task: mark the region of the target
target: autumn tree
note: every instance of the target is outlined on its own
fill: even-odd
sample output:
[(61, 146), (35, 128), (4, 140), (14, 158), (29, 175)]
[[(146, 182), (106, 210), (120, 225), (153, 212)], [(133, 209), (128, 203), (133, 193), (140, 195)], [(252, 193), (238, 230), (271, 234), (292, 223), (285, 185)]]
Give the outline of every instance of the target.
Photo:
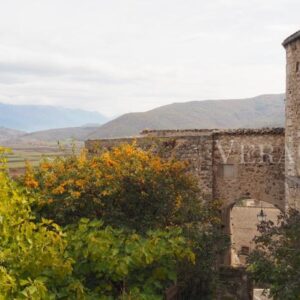
[(90, 221), (86, 219), (81, 219), (78, 224), (62, 229), (52, 221), (44, 219), (37, 221), (30, 209), (30, 203), (35, 200), (28, 198), (26, 193), (18, 188), (4, 173), (0, 173), (0, 278), (0, 299), (7, 299), (138, 299), (162, 299), (165, 288), (177, 280), (177, 262), (184, 260), (194, 262), (195, 257), (179, 229), (148, 232), (145, 237), (109, 227), (104, 227), (102, 221)]
[(38, 196), (28, 192), (28, 187), (37, 188), (34, 176), (27, 174), (25, 179), (26, 187), (18, 185), (10, 179), (3, 164), (0, 165), (0, 299), (98, 299), (109, 300), (116, 299), (129, 300), (151, 299), (155, 300), (162, 299), (165, 288), (176, 280), (177, 274), (177, 263), (183, 260), (194, 262), (195, 258), (186, 240), (178, 228), (150, 231), (143, 236), (106, 226), (99, 220), (80, 219), (77, 223), (62, 228), (50, 220), (42, 218), (37, 219), (30, 208), (38, 201), (32, 196)]
[(134, 144), (130, 145), (124, 144), (98, 155), (88, 158), (86, 152), (82, 152), (80, 156), (60, 157), (51, 162), (47, 161), (42, 162), (36, 170), (28, 169), (23, 181), (28, 190), (39, 198), (34, 209), (38, 216), (53, 219), (61, 225), (76, 224), (81, 218), (100, 219), (107, 225), (124, 230), (134, 231), (144, 236), (147, 231), (155, 229), (165, 230), (172, 227), (179, 227), (182, 231), (196, 255), (195, 264), (185, 263), (180, 266), (179, 277), (181, 286), (187, 299), (200, 295), (206, 294), (208, 298), (212, 296), (211, 292), (216, 286), (218, 271), (216, 261), (228, 244), (228, 239), (221, 230), (220, 211), (221, 203), (215, 201), (203, 202), (196, 180), (188, 171), (188, 164), (182, 161), (166, 160), (148, 151), (141, 150)]
[[(66, 251), (67, 243), (59, 226), (48, 220), (43, 219), (39, 222), (35, 222), (35, 218), (31, 212), (30, 205), (34, 200), (24, 191), (19, 187), (9, 178), (1, 160), (0, 183), (0, 299), (45, 299), (47, 294), (49, 296), (54, 296), (61, 286), (67, 288), (68, 284), (65, 280), (72, 272), (72, 259), (65, 255)], [(2, 153), (4, 149), (0, 149)]]
[(150, 229), (159, 228), (181, 224), (185, 222), (190, 222), (197, 219), (202, 204), (196, 180), (192, 176), (187, 174), (187, 163), (171, 160), (164, 160), (154, 154), (142, 150), (133, 145), (125, 144), (99, 155), (88, 159), (85, 150), (80, 156), (60, 157), (52, 162), (43, 161), (34, 173), (29, 169), (24, 178), (24, 184), (39, 196), (40, 200), (37, 204), (37, 210), (43, 217), (47, 217), (62, 225), (76, 223), (81, 217), (102, 219), (106, 225), (111, 225), (115, 227), (125, 227), (143, 233)]

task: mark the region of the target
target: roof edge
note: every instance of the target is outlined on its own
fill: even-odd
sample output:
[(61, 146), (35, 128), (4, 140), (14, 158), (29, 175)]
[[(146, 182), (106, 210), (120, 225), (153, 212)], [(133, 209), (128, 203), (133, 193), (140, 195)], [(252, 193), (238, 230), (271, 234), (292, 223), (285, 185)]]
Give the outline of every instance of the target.
[(300, 30), (296, 32), (288, 37), (283, 41), (282, 45), (285, 47), (289, 44), (299, 39), (300, 39)]
[(283, 127), (265, 127), (263, 128), (247, 128), (225, 129), (181, 129), (169, 130), (171, 129), (163, 130), (143, 130), (140, 134), (141, 137), (153, 136), (158, 137), (169, 136), (173, 135), (174, 136), (184, 135), (187, 136), (210, 135), (242, 135), (259, 134), (257, 135), (266, 134), (284, 134), (285, 130)]

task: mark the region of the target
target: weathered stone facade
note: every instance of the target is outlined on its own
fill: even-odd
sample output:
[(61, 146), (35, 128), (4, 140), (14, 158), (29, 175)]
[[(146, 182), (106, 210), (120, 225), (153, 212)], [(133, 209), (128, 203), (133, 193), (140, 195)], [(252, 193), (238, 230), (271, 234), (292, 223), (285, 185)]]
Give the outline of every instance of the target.
[[(220, 199), (228, 206), (241, 199), (254, 199), (270, 203), (282, 209), (284, 208), (284, 131), (281, 129), (277, 129), (263, 130), (245, 130), (227, 131), (214, 134), (214, 140), (213, 163), (214, 172), (213, 177), (214, 181), (213, 198)], [(222, 170), (227, 171), (223, 168), (233, 169), (233, 174), (222, 174)], [(221, 157), (225, 154), (227, 157)]]
[[(279, 128), (271, 129), (249, 129), (227, 130), (178, 130), (144, 131), (139, 137), (122, 139), (86, 140), (86, 147), (91, 155), (110, 149), (120, 144), (135, 142), (140, 147), (146, 150), (148, 149), (166, 158), (172, 157), (189, 162), (190, 170), (197, 179), (204, 200), (209, 201), (213, 199), (220, 199), (223, 203), (222, 217), (225, 230), (230, 236), (231, 232), (230, 223), (230, 213), (234, 204), (244, 199), (253, 199), (269, 203), (284, 211), (285, 205), (285, 177), (284, 173), (285, 165), (285, 144), (284, 129)], [(223, 258), (223, 263), (228, 266), (232, 261), (230, 250)]]
[(255, 199), (273, 204), (281, 209), (285, 207), (284, 196), (284, 129), (277, 129), (218, 130), (150, 131), (145, 131), (141, 136), (134, 139), (123, 139), (92, 140), (86, 141), (86, 147), (90, 153), (93, 153), (109, 149), (121, 143), (129, 143), (135, 140), (140, 147), (154, 151), (166, 157), (174, 157), (178, 159), (188, 161), (190, 165), (190, 170), (198, 179), (199, 186), (205, 199), (221, 199), (226, 207), (230, 208), (233, 204), (242, 199)]
[(286, 39), (283, 44), (286, 50), (286, 57), (287, 61), (286, 72), (287, 79), (286, 80), (286, 148), (288, 152), (286, 158), (286, 197), (287, 205), (300, 209), (300, 30)]
[(212, 161), (213, 141), (213, 137), (210, 131), (206, 130), (200, 130), (198, 131), (171, 131), (151, 132), (143, 134), (142, 136), (130, 139), (118, 139), (96, 140), (92, 140), (86, 141), (85, 146), (91, 154), (102, 151), (123, 143), (131, 143), (134, 141), (142, 148), (146, 150), (150, 149), (154, 152), (166, 158), (174, 157), (180, 160), (184, 160), (189, 162), (190, 170), (198, 179), (199, 186), (205, 199), (212, 199), (213, 189), (213, 170)]

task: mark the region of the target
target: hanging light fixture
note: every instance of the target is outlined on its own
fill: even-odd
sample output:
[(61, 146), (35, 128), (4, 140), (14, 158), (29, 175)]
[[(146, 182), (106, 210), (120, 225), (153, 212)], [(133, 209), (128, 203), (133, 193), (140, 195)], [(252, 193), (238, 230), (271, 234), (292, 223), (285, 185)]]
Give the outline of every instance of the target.
[(261, 203), (261, 209), (259, 213), (257, 214), (257, 218), (260, 223), (265, 222), (266, 220), (267, 215), (264, 213), (262, 206), (262, 201)]

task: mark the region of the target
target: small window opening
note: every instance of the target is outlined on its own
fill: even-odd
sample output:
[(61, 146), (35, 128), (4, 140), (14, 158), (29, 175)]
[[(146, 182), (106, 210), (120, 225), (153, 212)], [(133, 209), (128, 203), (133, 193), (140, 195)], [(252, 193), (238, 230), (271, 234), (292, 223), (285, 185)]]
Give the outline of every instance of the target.
[(270, 158), (268, 154), (264, 154), (262, 158), (264, 163), (271, 163), (271, 162)]
[(247, 246), (242, 246), (240, 251), (240, 255), (249, 255), (250, 253), (250, 248)]
[(231, 164), (226, 164), (221, 166), (223, 167), (222, 171), (222, 177), (225, 179), (232, 179), (237, 177), (237, 170), (235, 165)]
[(300, 62), (297, 62), (296, 65), (296, 71), (298, 74), (300, 67)]

